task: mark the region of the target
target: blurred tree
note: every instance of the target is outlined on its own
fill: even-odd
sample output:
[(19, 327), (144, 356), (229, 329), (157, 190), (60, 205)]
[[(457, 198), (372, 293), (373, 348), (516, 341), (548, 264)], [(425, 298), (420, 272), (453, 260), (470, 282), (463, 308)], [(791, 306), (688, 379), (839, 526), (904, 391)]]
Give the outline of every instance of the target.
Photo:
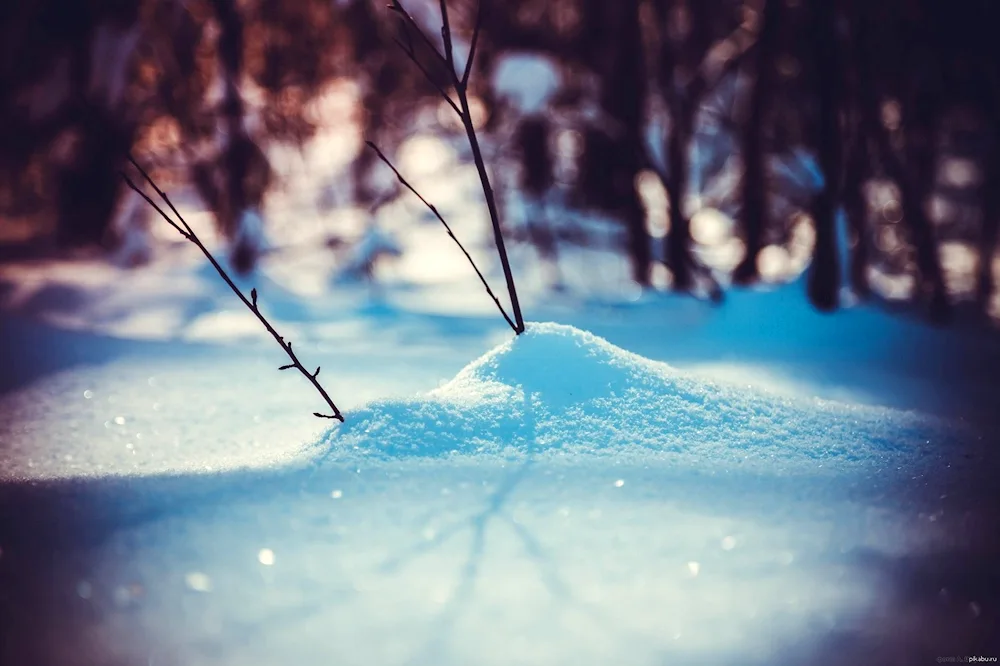
[(672, 275), (674, 289), (692, 291), (699, 276), (708, 280), (710, 294), (717, 299), (721, 294), (717, 282), (692, 253), (691, 214), (688, 196), (698, 193), (689, 191), (690, 162), (697, 123), (705, 98), (740, 61), (747, 50), (749, 33), (757, 28), (745, 24), (735, 10), (740, 7), (724, 0), (709, 2), (690, 2), (686, 0), (651, 0), (657, 27), (651, 39), (655, 52), (655, 80), (669, 117), (665, 149), (666, 165), (659, 171), (668, 195), (668, 228), (664, 240), (665, 263)]
[(839, 295), (838, 251), (836, 226), (843, 166), (841, 144), (841, 108), (842, 72), (839, 40), (837, 34), (839, 18), (833, 2), (817, 2), (812, 5), (811, 33), (814, 49), (814, 82), (818, 107), (818, 117), (814, 142), (823, 179), (821, 189), (814, 198), (811, 211), (816, 229), (816, 239), (808, 283), (808, 297), (819, 310), (831, 310), (837, 307)]
[[(970, 300), (980, 312), (996, 311), (993, 267), (1000, 221), (1000, 49), (995, 33), (1000, 7), (989, 0), (885, 0), (876, 4), (859, 0), (484, 0), (485, 23), (472, 85), (493, 170), (508, 170), (507, 151), (521, 163), (514, 185), (520, 196), (543, 202), (519, 238), (537, 245), (549, 262), (557, 263), (559, 242), (594, 243), (577, 208), (598, 209), (621, 231), (634, 282), (650, 288), (656, 261), (664, 262), (676, 290), (719, 295), (719, 283), (790, 279), (808, 267), (807, 295), (820, 309), (833, 309), (841, 299), (841, 264), (855, 295), (921, 301), (941, 320)], [(429, 128), (439, 103), (434, 87), (448, 79), (417, 51), (432, 83), (397, 52), (398, 25), (376, 0), (22, 0), (0, 4), (0, 212), (6, 220), (30, 219), (38, 233), (67, 245), (124, 243), (118, 219), (139, 219), (132, 203), (123, 199), (117, 172), (129, 150), (179, 187), (191, 184), (229, 240), (235, 268), (251, 271), (261, 252), (267, 195), (278, 183), (267, 158), (274, 143), (305, 145), (320, 122), (313, 105), (338, 77), (357, 83), (362, 132), (390, 151), (416, 129), (448, 135), (457, 129), (442, 121)], [(511, 109), (491, 83), (508, 54), (543, 63), (559, 89), (540, 109)], [(374, 207), (396, 195), (381, 184), (379, 166), (365, 150), (351, 166), (354, 203)], [(450, 0), (459, 56), (472, 33), (476, 1)], [(663, 183), (666, 208), (652, 213), (637, 186), (653, 171)], [(437, 3), (411, 0), (411, 8), (436, 35)], [(653, 214), (667, 217), (665, 229), (650, 230)], [(577, 197), (550, 196), (557, 188), (574, 189)], [(953, 256), (973, 257), (956, 267)]]
[(652, 257), (644, 210), (636, 188), (638, 175), (645, 165), (643, 154), (643, 138), (647, 83), (641, 40), (639, 0), (629, 0), (613, 3), (589, 0), (584, 5), (584, 19), (579, 48), (585, 54), (586, 67), (597, 74), (600, 105), (605, 121), (599, 124), (590, 124), (583, 133), (584, 148), (581, 167), (580, 185), (588, 203), (619, 216), (625, 224), (634, 281), (645, 287), (650, 286), (650, 268)]
[(785, 4), (783, 0), (764, 0), (764, 8), (761, 14), (758, 42), (755, 53), (752, 58), (753, 77), (745, 120), (741, 130), (742, 144), (743, 174), (740, 218), (745, 233), (746, 247), (745, 258), (734, 268), (733, 279), (737, 284), (749, 284), (758, 278), (757, 260), (763, 246), (764, 232), (768, 222), (768, 211), (766, 171), (767, 167), (764, 143), (768, 104), (772, 96), (780, 23)]
[[(271, 178), (261, 141), (307, 139), (311, 130), (303, 109), (334, 72), (334, 43), (329, 39), (333, 5), (317, 0), (243, 2), (215, 0), (119, 2), (45, 0), (4, 5), (0, 34), (4, 45), (3, 70), (0, 76), (0, 153), (0, 188), (8, 205), (23, 204), (22, 187), (28, 177), (48, 196), (34, 199), (37, 206), (51, 197), (57, 240), (68, 245), (109, 243), (109, 224), (123, 189), (118, 174), (130, 149), (164, 167), (186, 167), (201, 196), (216, 215), (221, 231), (234, 241), (234, 265), (241, 270), (250, 270), (261, 247), (242, 221), (257, 215)], [(248, 88), (258, 93), (252, 107), (244, 100)]]

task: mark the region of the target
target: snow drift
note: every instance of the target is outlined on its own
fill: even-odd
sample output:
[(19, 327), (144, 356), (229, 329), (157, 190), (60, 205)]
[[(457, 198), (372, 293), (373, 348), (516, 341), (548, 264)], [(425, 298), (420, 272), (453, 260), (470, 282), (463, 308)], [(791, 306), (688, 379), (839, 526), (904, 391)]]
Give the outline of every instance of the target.
[(335, 426), (324, 439), (331, 456), (433, 457), (490, 454), (545, 457), (607, 455), (651, 461), (664, 456), (678, 462), (766, 467), (771, 473), (858, 464), (877, 470), (934, 463), (933, 456), (941, 456), (941, 439), (948, 435), (944, 425), (914, 414), (864, 406), (854, 406), (807, 398), (795, 399), (746, 388), (721, 385), (621, 349), (596, 336), (573, 327), (551, 323), (533, 323), (524, 334), (493, 349), (463, 369), (453, 380), (433, 391), (411, 399), (378, 401), (349, 413), (346, 424)]

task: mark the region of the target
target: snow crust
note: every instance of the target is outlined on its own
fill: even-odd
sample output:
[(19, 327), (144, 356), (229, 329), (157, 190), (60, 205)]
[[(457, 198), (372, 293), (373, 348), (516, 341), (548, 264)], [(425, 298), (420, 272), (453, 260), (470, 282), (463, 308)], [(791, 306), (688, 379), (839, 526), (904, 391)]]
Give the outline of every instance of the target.
[(938, 422), (915, 414), (813, 399), (806, 400), (716, 383), (629, 352), (581, 329), (554, 323), (532, 323), (523, 334), (492, 349), (435, 390), (410, 399), (377, 401), (348, 414), (346, 424), (335, 426), (324, 439), (334, 456), (356, 452), (397, 457), (426, 457), (487, 454), (554, 457), (573, 455), (635, 455), (649, 461), (661, 455), (694, 464), (719, 463), (764, 467), (773, 472), (862, 464), (876, 468), (888, 465), (932, 463), (931, 454), (948, 432)]

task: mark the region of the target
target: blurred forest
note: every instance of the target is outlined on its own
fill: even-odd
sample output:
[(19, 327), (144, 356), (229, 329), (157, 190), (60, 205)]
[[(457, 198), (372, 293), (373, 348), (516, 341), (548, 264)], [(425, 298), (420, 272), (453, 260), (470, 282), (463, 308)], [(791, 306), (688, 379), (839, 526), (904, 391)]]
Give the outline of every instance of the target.
[[(554, 266), (565, 248), (606, 243), (627, 258), (636, 284), (720, 298), (729, 285), (787, 281), (806, 271), (807, 296), (816, 307), (830, 311), (850, 297), (913, 304), (940, 321), (961, 310), (996, 316), (997, 238), (1000, 210), (1000, 3), (984, 0), (482, 0), (483, 28), (470, 88), (498, 191), (503, 191), (505, 233), (515, 243), (531, 244)], [(130, 150), (170, 189), (187, 189), (212, 212), (238, 270), (251, 272), (259, 258), (263, 201), (283, 183), (268, 157), (274, 145), (304, 146), (323, 123), (324, 98), (348, 81), (356, 92), (358, 126), (390, 154), (418, 127), (461, 138), (461, 128), (442, 111), (441, 97), (396, 42), (410, 39), (383, 0), (24, 0), (0, 3), (0, 232), (7, 259), (28, 245), (121, 247), (132, 229), (155, 223), (145, 205), (130, 198), (119, 174)], [(351, 146), (350, 200), (322, 204), (376, 208), (403, 193), (387, 185), (383, 165), (359, 143)], [(449, 0), (457, 58), (464, 57), (479, 9), (476, 0)], [(407, 0), (404, 5), (440, 44), (438, 3), (429, 0)], [(415, 40), (417, 58), (433, 81), (448, 81)]]

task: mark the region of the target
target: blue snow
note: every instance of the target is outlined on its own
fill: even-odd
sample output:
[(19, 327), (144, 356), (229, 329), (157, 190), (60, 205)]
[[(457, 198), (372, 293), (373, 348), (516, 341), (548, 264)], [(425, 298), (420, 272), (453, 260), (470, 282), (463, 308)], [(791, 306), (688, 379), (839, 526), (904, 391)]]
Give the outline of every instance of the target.
[(378, 456), (429, 457), (488, 454), (546, 457), (600, 455), (634, 459), (666, 459), (692, 466), (746, 465), (774, 474), (841, 469), (848, 465), (927, 467), (940, 460), (940, 448), (951, 435), (942, 423), (915, 414), (807, 398), (783, 396), (720, 384), (622, 349), (597, 336), (571, 326), (553, 323), (530, 323), (525, 333), (497, 346), (459, 372), (451, 381), (436, 389), (410, 399), (378, 400), (348, 413), (346, 423), (334, 426), (324, 441), (333, 456), (354, 456), (361, 452)]

